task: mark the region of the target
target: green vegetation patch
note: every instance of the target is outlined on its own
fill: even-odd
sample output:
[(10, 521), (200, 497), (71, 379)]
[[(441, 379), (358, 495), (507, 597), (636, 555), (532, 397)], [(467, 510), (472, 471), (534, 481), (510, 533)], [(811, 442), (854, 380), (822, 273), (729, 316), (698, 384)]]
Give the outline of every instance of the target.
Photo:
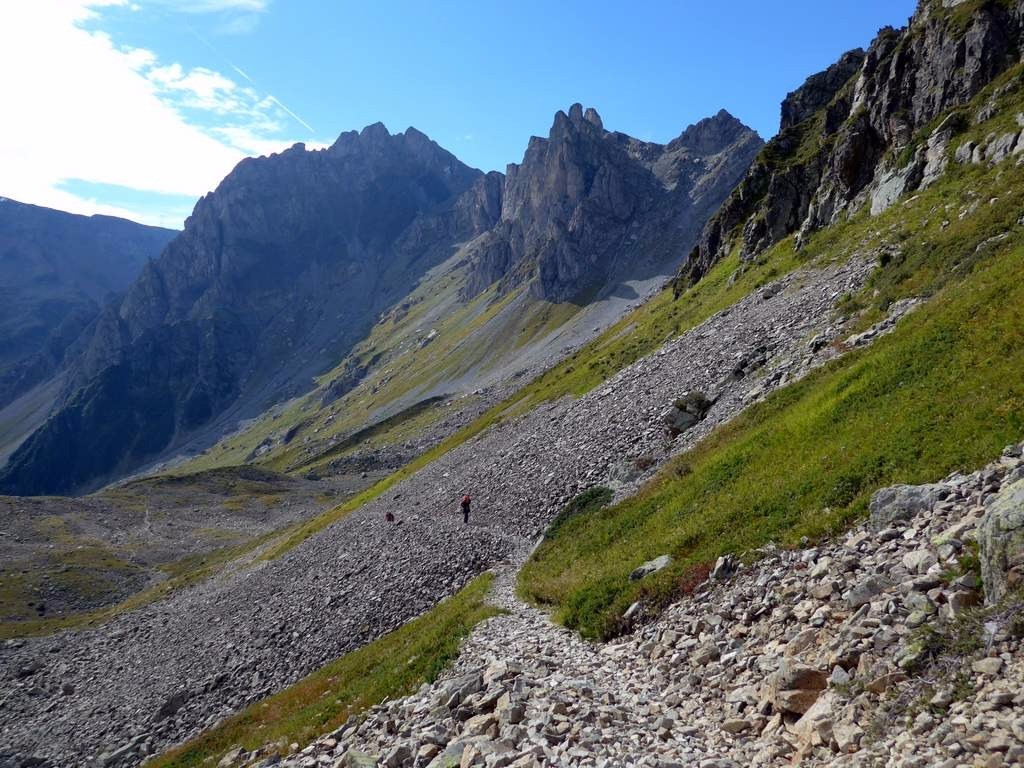
[(461, 640), (482, 620), (498, 614), (498, 610), (484, 602), (494, 578), (489, 573), (476, 578), (458, 593), (439, 604), (429, 612), (362, 648), (339, 658), (290, 687), (260, 702), (255, 703), (211, 730), (146, 764), (151, 768), (186, 768), (191, 766), (212, 765), (227, 751), (240, 746), (250, 750), (274, 743), (284, 750), (292, 742), (304, 744), (386, 698), (395, 698), (413, 693), (423, 682), (432, 682), (457, 655)]
[(545, 532), (545, 539), (556, 539), (567, 522), (579, 516), (594, 512), (606, 506), (613, 499), (613, 493), (611, 489), (601, 486), (596, 486), (581, 493), (571, 500), (552, 521)]

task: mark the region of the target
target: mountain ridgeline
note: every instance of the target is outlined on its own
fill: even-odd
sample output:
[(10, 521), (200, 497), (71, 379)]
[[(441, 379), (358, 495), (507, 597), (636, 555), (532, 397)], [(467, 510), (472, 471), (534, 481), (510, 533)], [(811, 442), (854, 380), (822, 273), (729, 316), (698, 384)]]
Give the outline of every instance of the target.
[[(825, 71), (812, 76), (783, 102), (780, 132), (764, 148), (741, 183), (707, 224), (676, 279), (677, 292), (701, 277), (714, 264), (737, 247), (742, 257), (749, 260), (793, 233), (798, 246), (810, 234), (868, 205), (873, 215), (881, 213), (905, 193), (924, 188), (939, 179), (949, 161), (948, 146), (967, 121), (956, 111), (1021, 59), (1024, 48), (1024, 3), (1019, 0), (922, 0), (909, 25), (903, 29), (883, 28), (867, 50), (851, 50)], [(1009, 81), (1003, 88), (1017, 88), (1018, 84)]]
[(155, 257), (177, 233), (173, 230), (146, 226), (110, 216), (82, 216), (0, 198), (0, 391), (0, 409), (57, 370), (66, 352), (99, 314), (104, 303), (125, 290), (139, 274), (146, 261)]
[(209, 443), (242, 420), (256, 417), (273, 403), (312, 389), (312, 377), (339, 363), (384, 311), (401, 300), (429, 270), (465, 247), (466, 293), (472, 295), (497, 282), (504, 291), (528, 283), (532, 295), (545, 301), (587, 302), (601, 287), (640, 276), (671, 273), (686, 256), (707, 216), (721, 204), (763, 144), (754, 132), (724, 112), (693, 126), (665, 147), (604, 130), (596, 111), (576, 106), (557, 114), (548, 140), (532, 138), (522, 165), (509, 167), (508, 176), (471, 169), (414, 128), (393, 136), (380, 124), (344, 134), (327, 150), (308, 151), (301, 144), (277, 155), (244, 161), (210, 194), (200, 200), (182, 232), (145, 268), (120, 302), (107, 308), (79, 353), (66, 367), (62, 389), (46, 421), (26, 438), (0, 473), (0, 492), (22, 495), (82, 491), (126, 474), (155, 459)]
[(567, 114), (559, 111), (547, 139), (532, 137), (522, 163), (508, 166), (500, 223), (468, 248), (472, 265), (466, 291), (472, 296), (498, 280), (503, 292), (528, 282), (531, 294), (546, 301), (582, 301), (610, 283), (652, 274), (669, 262), (678, 263), (702, 225), (737, 182), (762, 144), (760, 137), (725, 111), (692, 126), (667, 145), (640, 141), (624, 134), (605, 130), (598, 112), (574, 104)]

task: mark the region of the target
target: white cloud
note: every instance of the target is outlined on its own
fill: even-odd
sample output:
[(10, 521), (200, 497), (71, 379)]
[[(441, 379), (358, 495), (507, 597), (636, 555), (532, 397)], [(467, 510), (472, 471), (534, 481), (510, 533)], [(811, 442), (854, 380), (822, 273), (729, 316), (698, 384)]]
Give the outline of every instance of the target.
[(145, 4), (149, 5), (166, 7), (180, 12), (191, 13), (208, 13), (232, 11), (238, 12), (257, 13), (265, 11), (270, 4), (269, 0), (145, 0)]
[[(209, 68), (187, 69), (176, 63), (163, 63), (153, 51), (120, 48), (105, 33), (85, 31), (80, 25), (104, 6), (127, 5), (126, 0), (52, 0), (48, 2), (3, 3), (0, 9), (0, 70), (9, 74), (0, 79), (0, 98), (5, 116), (0, 125), (0, 195), (82, 213), (101, 212), (154, 221), (153, 215), (117, 209), (58, 189), (63, 180), (76, 179), (162, 193), (198, 197), (210, 190), (246, 155), (280, 150), (295, 141), (276, 138), (286, 128), (294, 130), (286, 109), (273, 96), (259, 94), (251, 81), (243, 85)], [(188, 12), (240, 11), (261, 13), (267, 6), (266, 0), (150, 0)]]

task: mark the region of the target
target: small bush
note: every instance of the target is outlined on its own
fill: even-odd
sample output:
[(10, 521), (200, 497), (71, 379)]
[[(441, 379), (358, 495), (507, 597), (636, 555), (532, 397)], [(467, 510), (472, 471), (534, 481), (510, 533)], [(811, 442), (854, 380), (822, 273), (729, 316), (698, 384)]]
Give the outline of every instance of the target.
[(712, 567), (711, 562), (703, 562), (689, 566), (678, 580), (678, 586), (679, 594), (685, 596), (690, 596), (694, 594), (697, 589), (708, 580)]
[(656, 458), (651, 453), (645, 453), (633, 459), (633, 464), (637, 471), (643, 472), (655, 465), (657, 462)]

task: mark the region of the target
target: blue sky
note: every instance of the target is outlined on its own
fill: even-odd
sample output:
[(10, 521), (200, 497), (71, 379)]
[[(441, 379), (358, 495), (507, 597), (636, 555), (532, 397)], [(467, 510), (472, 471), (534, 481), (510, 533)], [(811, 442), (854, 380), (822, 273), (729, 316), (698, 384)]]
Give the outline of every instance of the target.
[(671, 139), (691, 123), (724, 107), (768, 138), (777, 130), (780, 100), (808, 75), (825, 67), (851, 47), (866, 46), (882, 25), (903, 26), (914, 9), (914, 0), (813, 0), (706, 2), (655, 0), (636, 3), (564, 1), (356, 2), (330, 0), (18, 0), (0, 9), (0, 68), (26, 73), (23, 78), (3, 78), (0, 93), (18, 119), (0, 126), (1, 195), (70, 210), (119, 214), (147, 222), (179, 227), (198, 196), (207, 191), (243, 156), (275, 151), (299, 140), (314, 146), (331, 143), (338, 133), (381, 120), (395, 133), (413, 124), (471, 165), (490, 171), (520, 160), (529, 135), (546, 135), (555, 111), (578, 101), (598, 109), (607, 127), (660, 143)]

